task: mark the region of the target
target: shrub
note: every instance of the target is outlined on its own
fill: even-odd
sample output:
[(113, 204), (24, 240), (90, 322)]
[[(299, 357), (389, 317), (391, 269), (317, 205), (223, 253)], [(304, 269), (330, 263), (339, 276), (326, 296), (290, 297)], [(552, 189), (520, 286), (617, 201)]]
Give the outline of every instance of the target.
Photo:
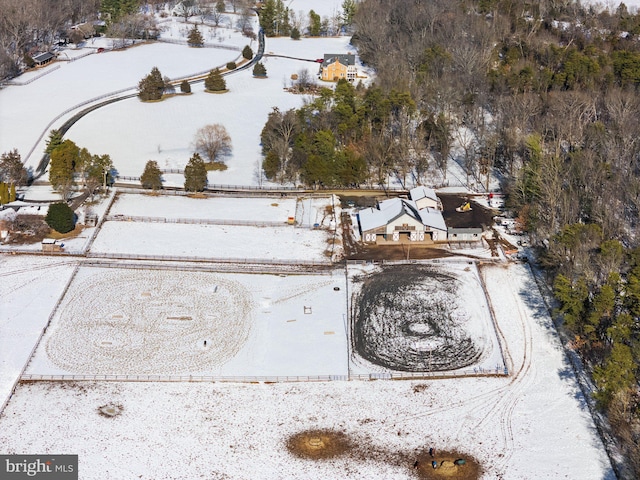
[(182, 93), (187, 93), (185, 94), (191, 93), (191, 88), (189, 83), (187, 80), (183, 80), (180, 85), (180, 89)]
[(229, 62), (226, 64), (226, 68), (229, 70), (233, 70), (237, 68), (237, 66), (235, 62)]
[(219, 70), (220, 69), (216, 69), (211, 71), (209, 75), (205, 80), (205, 86), (206, 90), (215, 92), (222, 91), (226, 91), (226, 83)]
[(67, 233), (71, 231), (75, 228), (75, 215), (72, 209), (64, 202), (50, 204), (45, 220), (46, 222), (51, 228), (60, 233)]
[(266, 77), (267, 75), (267, 71), (264, 65), (260, 62), (259, 62), (254, 65), (253, 71), (253, 75), (257, 77)]
[(253, 52), (249, 45), (246, 45), (243, 50), (242, 53), (243, 58), (250, 60), (253, 58)]

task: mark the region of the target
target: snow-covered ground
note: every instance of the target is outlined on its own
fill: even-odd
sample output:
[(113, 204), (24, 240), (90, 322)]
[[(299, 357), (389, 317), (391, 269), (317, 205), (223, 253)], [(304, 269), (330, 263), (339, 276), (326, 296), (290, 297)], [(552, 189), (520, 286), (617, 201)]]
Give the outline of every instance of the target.
[[(455, 450), (478, 459), (484, 470), (483, 479), (615, 479), (581, 394), (526, 264), (491, 265), (481, 267), (503, 341), (512, 376), (402, 381), (339, 381), (266, 384), (105, 382), (33, 382), (20, 385), (0, 420), (0, 453), (78, 453), (82, 479), (127, 478), (182, 479), (205, 478), (249, 479), (296, 478), (408, 479), (416, 477), (412, 465), (417, 452), (432, 447)], [(314, 322), (333, 322), (335, 334), (344, 327), (339, 310), (323, 319), (312, 318), (338, 295), (344, 303), (344, 294), (329, 287), (340, 284), (334, 276), (287, 278), (276, 284), (270, 276), (260, 280), (253, 297), (265, 303), (255, 326), (259, 331), (248, 335), (261, 341), (246, 347), (247, 357), (229, 361), (260, 364), (260, 358), (279, 371), (303, 371), (296, 366), (344, 365), (345, 359), (334, 357), (335, 348), (344, 348), (344, 337), (324, 334), (325, 325), (312, 327)], [(289, 436), (310, 429), (332, 429), (346, 434), (353, 443), (352, 455), (328, 460), (306, 460), (295, 457), (285, 448)], [(98, 414), (98, 408), (111, 403), (122, 412), (112, 419)], [(300, 309), (307, 301), (314, 302), (313, 315), (306, 318)], [(274, 307), (277, 298), (287, 299), (277, 317)], [(93, 278), (99, 272), (88, 267), (79, 277)], [(48, 371), (38, 356), (30, 368)], [(280, 289), (289, 282), (290, 294)], [(46, 334), (55, 339), (56, 327)], [(298, 288), (305, 292), (295, 300), (296, 292)], [(47, 418), (46, 423), (32, 421), (36, 418)], [(80, 293), (82, 288), (74, 287), (69, 291)], [(205, 355), (204, 346), (194, 348)]]

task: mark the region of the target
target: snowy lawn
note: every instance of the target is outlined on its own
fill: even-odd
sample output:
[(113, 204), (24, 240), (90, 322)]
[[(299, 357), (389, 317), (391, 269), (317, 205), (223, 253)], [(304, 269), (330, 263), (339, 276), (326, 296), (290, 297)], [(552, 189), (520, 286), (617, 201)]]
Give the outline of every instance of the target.
[(247, 259), (289, 261), (293, 263), (298, 260), (320, 262), (327, 262), (330, 258), (324, 253), (331, 250), (331, 235), (325, 230), (294, 227), (295, 226), (269, 227), (259, 227), (228, 225), (168, 224), (109, 221), (104, 223), (91, 248), (91, 253), (121, 254), (135, 256), (159, 256), (196, 257), (216, 259)]
[[(188, 196), (120, 194), (109, 211), (110, 216), (167, 218), (167, 220), (182, 219), (217, 221), (224, 223), (237, 222), (241, 224), (250, 222), (263, 223), (279, 223), (286, 224), (292, 217), (298, 226), (311, 227), (315, 225), (332, 228), (337, 224), (336, 219), (340, 214), (338, 197), (334, 196), (302, 198), (293, 196), (263, 197), (229, 197), (225, 196), (198, 198)], [(260, 240), (266, 242), (270, 239), (265, 236)]]
[[(211, 383), (28, 382), (18, 388), (0, 421), (0, 453), (79, 453), (82, 479), (128, 479), (133, 478), (176, 479), (211, 478), (240, 479), (297, 479), (301, 478), (416, 479), (413, 464), (419, 453), (435, 446), (436, 451), (453, 450), (476, 459), (484, 469), (483, 479), (528, 480), (565, 478), (611, 480), (615, 479), (582, 397), (526, 265), (487, 265), (480, 269), (487, 283), (513, 375), (504, 379), (484, 377), (426, 381), (367, 381), (246, 385)], [(333, 430), (344, 434), (350, 442), (344, 456), (323, 460), (296, 457), (286, 449), (289, 436), (312, 429)], [(120, 413), (111, 419), (100, 414), (97, 409), (108, 404)], [(282, 331), (274, 330), (272, 340), (286, 343)], [(307, 348), (307, 355), (319, 355), (323, 348)], [(47, 422), (33, 422), (33, 418), (46, 418)], [(286, 363), (296, 368), (289, 358)]]

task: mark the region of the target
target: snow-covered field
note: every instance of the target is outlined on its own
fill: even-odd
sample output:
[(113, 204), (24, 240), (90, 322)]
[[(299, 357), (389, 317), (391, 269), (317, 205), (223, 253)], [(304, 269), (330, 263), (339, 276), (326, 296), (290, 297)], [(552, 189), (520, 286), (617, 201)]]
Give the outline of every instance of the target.
[[(509, 377), (487, 377), (402, 381), (347, 381), (263, 384), (95, 382), (31, 382), (20, 385), (0, 420), (0, 453), (78, 453), (82, 479), (127, 478), (182, 479), (205, 478), (250, 479), (345, 478), (416, 479), (412, 464), (418, 451), (430, 448), (455, 450), (478, 460), (484, 470), (483, 479), (614, 479), (613, 475), (582, 397), (526, 264), (484, 265), (480, 271), (488, 287), (512, 373)], [(306, 336), (301, 322), (313, 323), (317, 320), (286, 309), (311, 301), (325, 309), (332, 295), (345, 296), (329, 287), (338, 283), (337, 278), (320, 276), (317, 281), (328, 284), (307, 292), (296, 301), (286, 300), (277, 320), (273, 306), (276, 298), (288, 298), (277, 283), (271, 286), (273, 294), (254, 293), (254, 298), (271, 296), (269, 309), (275, 318), (265, 315), (254, 324), (262, 331), (261, 346), (272, 353), (264, 356), (265, 364), (296, 367), (296, 362), (340, 365), (345, 360), (332, 358), (340, 337), (322, 334), (325, 327), (310, 327), (305, 345), (292, 346)], [(286, 442), (291, 435), (311, 429), (329, 429), (344, 433), (353, 442), (352, 454), (328, 460), (299, 459), (287, 451)], [(113, 419), (100, 415), (99, 406), (114, 405), (121, 413)], [(342, 318), (327, 319), (336, 333), (343, 327)], [(310, 276), (293, 283), (306, 291)], [(81, 270), (80, 276), (94, 277), (94, 269)], [(31, 368), (45, 368), (38, 356)], [(301, 328), (294, 336), (287, 335), (286, 329)], [(260, 345), (256, 344), (243, 350), (251, 353)], [(46, 423), (32, 421), (36, 418), (47, 418)], [(254, 361), (260, 365), (259, 348)], [(285, 322), (288, 314), (297, 322)], [(267, 277), (261, 285), (274, 283)], [(57, 334), (54, 326), (50, 338)]]
[(174, 270), (157, 270), (81, 268), (72, 283), (28, 370), (28, 374), (139, 375), (198, 375), (236, 377), (251, 376), (314, 376), (347, 374), (346, 303), (344, 273), (339, 271), (315, 275), (230, 274)]

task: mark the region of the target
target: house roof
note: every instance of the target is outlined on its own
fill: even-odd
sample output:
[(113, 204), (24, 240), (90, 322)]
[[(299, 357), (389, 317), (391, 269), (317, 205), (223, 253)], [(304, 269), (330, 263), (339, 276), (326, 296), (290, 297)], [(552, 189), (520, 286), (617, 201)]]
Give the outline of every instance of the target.
[(53, 54), (49, 52), (45, 52), (37, 55), (33, 57), (33, 60), (37, 63), (41, 63), (49, 60), (55, 57), (54, 56)]
[(438, 203), (438, 198), (434, 189), (422, 186), (414, 187), (410, 192), (410, 197), (413, 201), (417, 201), (423, 198), (427, 198), (432, 200)]
[(405, 214), (410, 216), (428, 227), (440, 230), (447, 231), (442, 213), (438, 210), (430, 208), (418, 210), (414, 201), (397, 198), (381, 201), (378, 209), (368, 208), (360, 211), (358, 215), (362, 232), (369, 231), (386, 225), (393, 220)]
[(355, 54), (324, 54), (324, 61), (322, 64), (323, 68), (337, 61), (338, 62), (346, 66), (355, 65)]

